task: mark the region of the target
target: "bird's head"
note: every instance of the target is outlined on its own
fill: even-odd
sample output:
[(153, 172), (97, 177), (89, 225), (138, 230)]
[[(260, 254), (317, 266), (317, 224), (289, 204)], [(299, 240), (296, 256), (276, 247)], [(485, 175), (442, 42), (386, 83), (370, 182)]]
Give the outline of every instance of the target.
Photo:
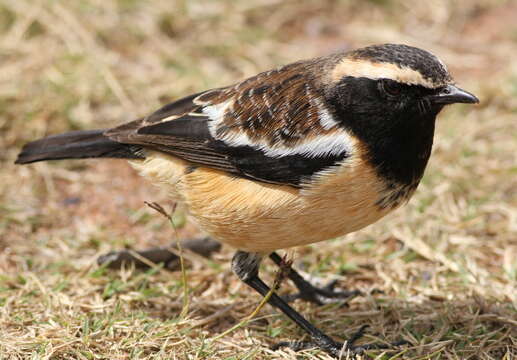
[[(444, 63), (428, 51), (406, 45), (384, 44), (371, 46), (355, 50), (339, 55), (325, 73), (327, 77), (325, 98), (342, 125), (368, 144), (374, 161), (379, 164), (385, 164), (390, 159), (399, 159), (401, 168), (411, 165), (411, 173), (406, 178), (420, 177), (430, 153), (433, 139), (435, 118), (445, 105), (456, 103), (475, 103), (479, 101), (474, 95), (456, 86)], [(405, 169), (399, 169), (398, 173), (403, 173)]]
[(444, 105), (456, 103), (475, 103), (479, 101), (474, 95), (456, 86), (444, 63), (434, 55), (427, 51), (406, 45), (392, 44), (381, 44), (358, 49), (344, 54), (334, 65), (328, 73), (330, 78), (329, 94), (335, 101), (339, 108), (346, 107), (348, 111), (342, 112), (365, 114), (375, 117), (380, 116), (384, 121), (395, 120), (401, 120), (410, 117), (415, 121), (419, 118), (435, 117)]

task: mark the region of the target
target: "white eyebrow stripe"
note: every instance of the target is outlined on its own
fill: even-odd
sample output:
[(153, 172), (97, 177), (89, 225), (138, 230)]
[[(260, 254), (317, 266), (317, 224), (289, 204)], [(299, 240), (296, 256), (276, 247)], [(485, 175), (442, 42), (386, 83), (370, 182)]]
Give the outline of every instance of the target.
[(331, 77), (333, 81), (340, 81), (344, 76), (363, 77), (373, 79), (378, 79), (385, 78), (395, 80), (395, 81), (411, 85), (418, 85), (433, 89), (445, 85), (443, 84), (437, 84), (423, 77), (421, 73), (408, 67), (400, 67), (394, 64), (383, 62), (375, 62), (367, 61), (363, 59), (359, 60), (349, 59), (345, 58), (339, 62), (331, 73)]

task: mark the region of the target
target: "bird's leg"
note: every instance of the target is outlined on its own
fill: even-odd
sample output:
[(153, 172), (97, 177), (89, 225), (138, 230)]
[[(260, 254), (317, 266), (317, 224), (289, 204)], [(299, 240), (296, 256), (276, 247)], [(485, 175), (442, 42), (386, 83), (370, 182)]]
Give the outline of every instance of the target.
[(283, 297), (287, 302), (291, 302), (297, 299), (305, 300), (314, 303), (318, 305), (322, 305), (334, 299), (343, 299), (345, 302), (361, 294), (361, 292), (357, 290), (349, 291), (333, 291), (337, 281), (333, 281), (321, 288), (315, 286), (305, 279), (288, 264), (284, 260), (284, 259), (275, 252), (272, 252), (269, 256), (272, 261), (281, 268), (287, 268), (287, 277), (294, 283), (298, 290), (298, 293), (287, 295)]
[[(273, 347), (276, 349), (282, 347), (289, 347), (296, 351), (308, 348), (316, 347), (323, 350), (332, 356), (338, 358), (343, 354), (359, 354), (368, 349), (388, 348), (390, 345), (381, 344), (379, 345), (373, 344), (354, 346), (354, 344), (363, 334), (366, 326), (361, 327), (349, 340), (344, 343), (337, 342), (313, 325), (294, 309), (283, 299), (274, 293), (269, 298), (268, 303), (282, 312), (306, 332), (310, 335), (311, 341), (302, 342), (298, 341), (288, 342), (283, 342)], [(245, 283), (251, 287), (263, 296), (265, 296), (269, 293), (270, 289), (258, 276), (259, 267), (261, 260), (261, 255), (254, 253), (249, 253), (241, 251), (237, 251), (232, 259), (232, 271)]]
[[(177, 243), (173, 243), (168, 247), (161, 247), (153, 248), (137, 251), (121, 250), (123, 251), (114, 251), (99, 257), (97, 261), (99, 265), (106, 265), (110, 268), (120, 269), (124, 264), (133, 264), (139, 268), (147, 268), (151, 264), (156, 264), (163, 263), (165, 268), (171, 270), (178, 270), (180, 266), (178, 256), (170, 249), (177, 249)], [(208, 237), (200, 238), (184, 240), (180, 242), (182, 248), (192, 251), (204, 257), (210, 257), (213, 252), (217, 252), (221, 247), (220, 243)]]

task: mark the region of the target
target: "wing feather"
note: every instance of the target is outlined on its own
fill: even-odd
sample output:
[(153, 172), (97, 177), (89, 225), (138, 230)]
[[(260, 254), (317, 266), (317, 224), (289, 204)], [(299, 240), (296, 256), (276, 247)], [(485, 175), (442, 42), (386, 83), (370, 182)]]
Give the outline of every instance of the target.
[(149, 116), (109, 130), (104, 134), (121, 143), (134, 144), (164, 152), (196, 164), (220, 170), (239, 176), (272, 183), (284, 184), (299, 187), (314, 174), (336, 164), (351, 155), (353, 144), (347, 132), (338, 126), (331, 116), (322, 94), (318, 92), (309, 73), (303, 63), (295, 63), (279, 69), (263, 73), (230, 87), (210, 90), (185, 97), (163, 107)]

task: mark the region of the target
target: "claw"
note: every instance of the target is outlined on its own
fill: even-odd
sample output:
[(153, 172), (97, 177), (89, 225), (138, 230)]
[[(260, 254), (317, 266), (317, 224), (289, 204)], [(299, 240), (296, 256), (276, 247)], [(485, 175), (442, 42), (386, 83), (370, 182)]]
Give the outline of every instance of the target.
[(289, 295), (283, 297), (284, 301), (291, 302), (297, 299), (301, 299), (312, 302), (318, 305), (322, 305), (329, 303), (328, 299), (340, 299), (345, 300), (345, 306), (347, 301), (354, 297), (363, 294), (358, 291), (334, 291), (335, 287), (338, 282), (337, 280), (333, 280), (323, 287), (321, 288), (316, 287), (306, 280), (297, 272), (292, 267), (292, 261), (287, 261), (285, 256), (283, 257), (274, 252), (270, 254), (270, 258), (283, 270), (288, 270), (287, 275), (291, 281), (295, 284), (299, 291), (298, 293)]
[(357, 290), (349, 291), (334, 291), (335, 287), (338, 282), (337, 280), (333, 280), (322, 288), (319, 288), (311, 285), (303, 288), (297, 293), (284, 296), (284, 298), (287, 302), (291, 302), (297, 299), (302, 299), (316, 304), (321, 306), (330, 302), (329, 300), (335, 299), (338, 300), (343, 300), (345, 304), (350, 300), (357, 296), (363, 295), (361, 294), (363, 293)]
[(333, 279), (335, 280), (331, 280), (328, 284), (323, 287), (323, 290), (331, 292), (334, 291), (335, 286), (337, 285), (338, 281), (337, 279)]
[(346, 343), (332, 342), (333, 343), (313, 341), (288, 341), (280, 342), (271, 346), (271, 349), (275, 351), (283, 347), (287, 347), (296, 352), (312, 348), (318, 348), (337, 358), (341, 358), (342, 354), (346, 353), (353, 356), (364, 354), (365, 351), (371, 350), (388, 349), (394, 347), (399, 347), (403, 345), (410, 345), (409, 341), (402, 340), (389, 344), (380, 344), (374, 343), (358, 345), (354, 345), (364, 334), (369, 325), (363, 325), (352, 335)]
[(360, 329), (353, 334), (348, 341), (348, 345), (349, 347), (353, 347), (355, 342), (364, 336), (365, 331), (369, 326), (370, 325), (366, 324), (362, 326), (361, 325)]

